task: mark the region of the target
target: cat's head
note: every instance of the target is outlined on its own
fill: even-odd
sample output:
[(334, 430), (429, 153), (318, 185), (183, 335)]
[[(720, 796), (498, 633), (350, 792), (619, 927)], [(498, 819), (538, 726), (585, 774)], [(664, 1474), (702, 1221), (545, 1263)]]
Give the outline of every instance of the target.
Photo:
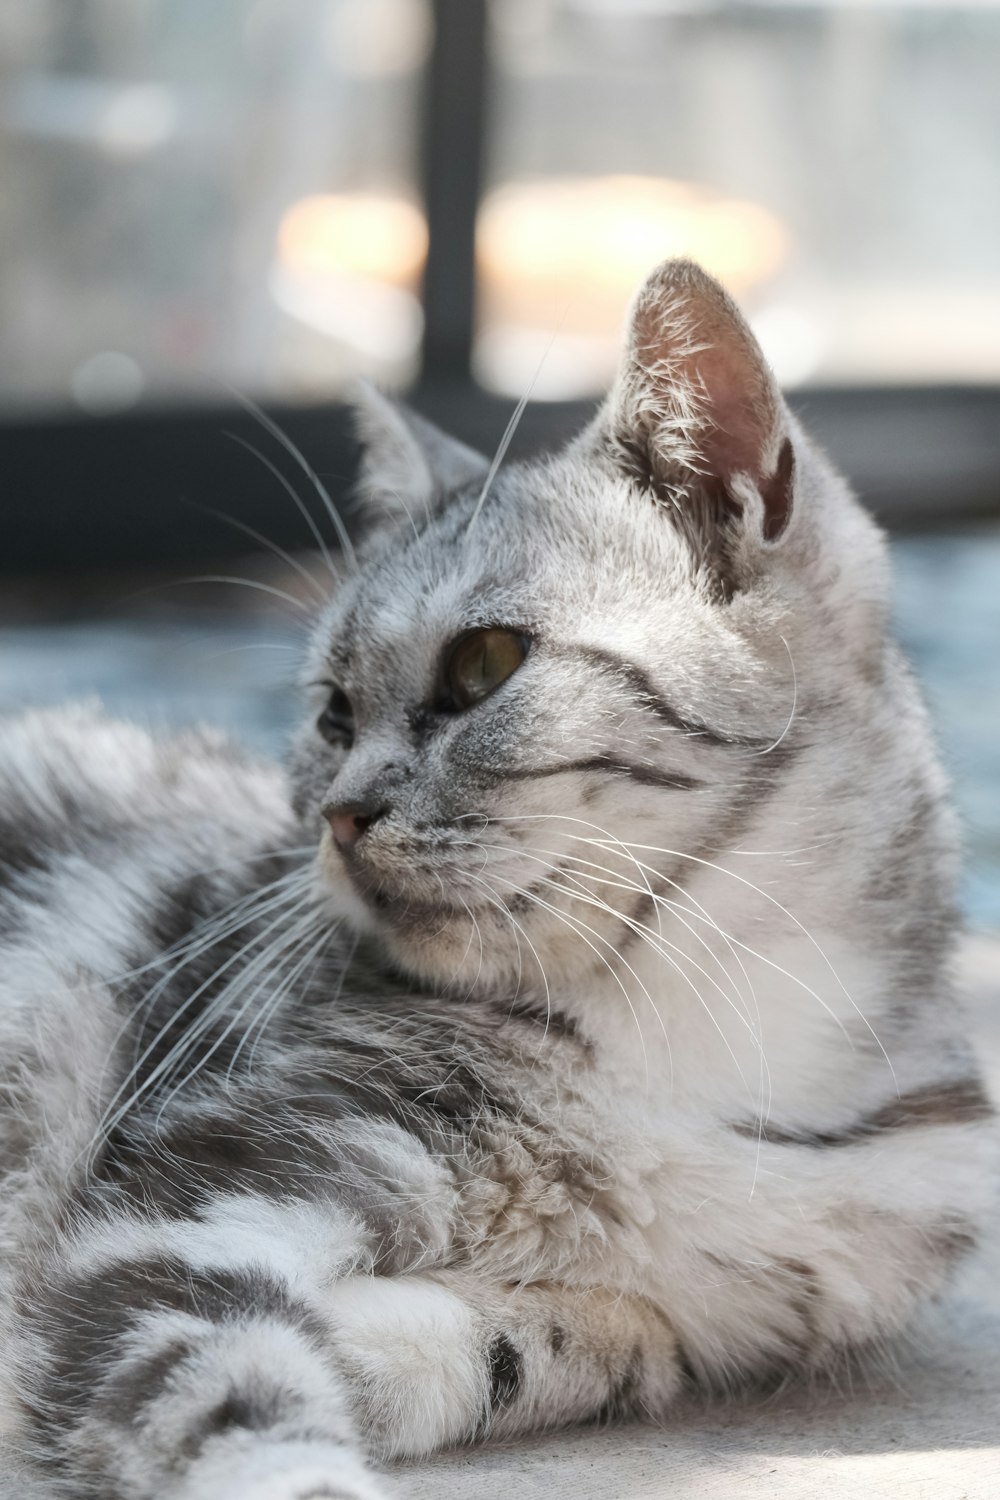
[(359, 418), (367, 451), (361, 485), (379, 519), (316, 631), (308, 671), (310, 710), (292, 761), (299, 810), (320, 839), (319, 866), (342, 911), (380, 936), (405, 971), (460, 993), (476, 985), (535, 991), (606, 961), (637, 921), (648, 922), (650, 882), (672, 880), (731, 846), (808, 743), (816, 704), (876, 670), (883, 639), (884, 586), (879, 535), (797, 427), (745, 322), (722, 288), (689, 262), (669, 262), (654, 272), (636, 297), (617, 383), (587, 431), (555, 456), (498, 468), (404, 410), (371, 396)]

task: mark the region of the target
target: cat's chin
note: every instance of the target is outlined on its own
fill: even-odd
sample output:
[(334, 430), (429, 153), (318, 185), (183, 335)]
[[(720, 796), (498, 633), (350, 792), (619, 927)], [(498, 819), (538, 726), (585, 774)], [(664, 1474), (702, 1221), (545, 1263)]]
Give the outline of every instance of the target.
[(471, 980), (464, 973), (469, 967), (473, 976), (485, 967), (480, 961), (480, 949), (475, 940), (478, 920), (467, 904), (448, 899), (442, 887), (435, 891), (435, 899), (429, 899), (427, 880), (405, 882), (373, 876), (357, 864), (350, 868), (334, 849), (321, 849), (316, 871), (323, 898), (335, 922), (345, 924), (354, 932), (379, 938), (395, 964), (420, 981), (449, 989), (460, 985), (467, 991)]
[(433, 902), (405, 895), (391, 895), (381, 892), (368, 903), (369, 930), (377, 932), (386, 950), (397, 965), (422, 983), (429, 984), (446, 991), (467, 993), (492, 986), (487, 982), (496, 977), (492, 972), (500, 955), (494, 941), (491, 954), (482, 930), (482, 914), (478, 916), (468, 906), (458, 907), (444, 901)]
[(505, 934), (491, 909), (475, 911), (468, 904), (457, 905), (445, 898), (432, 901), (422, 895), (380, 887), (362, 893), (343, 871), (330, 884), (331, 905), (340, 920), (345, 920), (354, 931), (375, 937), (392, 964), (416, 981), (446, 994), (467, 997), (488, 993), (504, 982), (516, 982), (517, 954), (508, 954)]
[(412, 980), (444, 997), (466, 1000), (490, 996), (511, 981), (500, 955), (483, 961), (468, 917), (463, 921), (453, 915), (442, 920), (439, 913), (436, 925), (432, 917), (423, 925), (416, 921), (403, 924), (379, 924), (379, 935), (385, 951), (395, 966)]

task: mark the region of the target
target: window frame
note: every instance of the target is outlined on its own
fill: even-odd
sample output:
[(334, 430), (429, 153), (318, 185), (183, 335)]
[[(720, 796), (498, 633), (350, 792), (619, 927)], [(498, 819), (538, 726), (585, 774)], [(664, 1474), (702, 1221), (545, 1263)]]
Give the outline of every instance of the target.
[[(4, 488), (0, 574), (66, 573), (143, 566), (158, 567), (245, 550), (248, 542), (209, 509), (231, 509), (241, 525), (259, 531), (281, 546), (310, 545), (302, 519), (268, 469), (228, 440), (227, 431), (262, 449), (292, 473), (291, 460), (242, 408), (221, 404), (211, 408), (147, 408), (111, 418), (39, 413), (0, 422), (0, 458)], [(475, 314), (475, 225), (480, 198), (491, 94), (487, 50), (487, 0), (432, 0), (435, 34), (423, 86), (420, 169), (430, 246), (422, 292), (425, 323), (421, 377), (409, 398), (414, 406), (469, 443), (489, 453), (496, 447), (514, 404), (481, 390), (471, 377)], [(1000, 514), (1000, 385), (805, 388), (792, 393), (790, 401), (880, 520), (897, 530), (987, 520)], [(323, 477), (336, 502), (347, 502), (358, 456), (349, 413), (342, 403), (269, 407), (269, 411)], [(511, 453), (530, 453), (578, 429), (594, 409), (592, 402), (528, 403)]]

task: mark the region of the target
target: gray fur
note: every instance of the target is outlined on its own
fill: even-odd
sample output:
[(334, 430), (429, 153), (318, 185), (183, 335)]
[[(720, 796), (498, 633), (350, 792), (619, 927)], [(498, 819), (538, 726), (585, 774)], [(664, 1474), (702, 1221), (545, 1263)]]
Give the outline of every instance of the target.
[[(746, 326), (725, 294), (693, 266), (668, 262), (639, 293), (619, 380), (593, 424), (562, 454), (489, 472), (485, 460), (369, 393), (359, 414), (370, 525), (358, 559), (317, 621), (304, 679), (307, 708), (285, 776), (201, 735), (162, 745), (89, 709), (36, 715), (0, 727), (0, 1301), (10, 1408), (31, 1489), (76, 1500), (370, 1500), (379, 1490), (365, 1460), (574, 1421), (666, 1412), (682, 1387), (758, 1381), (819, 1368), (900, 1327), (973, 1241), (991, 1192), (992, 1120), (951, 986), (956, 851), (947, 794), (917, 692), (888, 635), (885, 551), (877, 530), (787, 411)], [(500, 627), (530, 643), (523, 663), (488, 696), (459, 712), (445, 690), (450, 648), (471, 630)], [(326, 739), (319, 727), (331, 691), (346, 694), (352, 719)], [(354, 842), (335, 841), (324, 816), (369, 819)]]

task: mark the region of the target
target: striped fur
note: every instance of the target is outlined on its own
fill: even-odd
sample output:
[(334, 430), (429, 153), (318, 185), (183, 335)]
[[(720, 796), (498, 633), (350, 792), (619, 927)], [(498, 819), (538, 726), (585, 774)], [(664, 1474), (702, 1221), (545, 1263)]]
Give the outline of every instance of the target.
[[(786, 411), (745, 326), (723, 292), (689, 265), (656, 271), (637, 300), (619, 382), (591, 427), (562, 454), (488, 475), (486, 462), (374, 397), (365, 398), (366, 488), (381, 516), (318, 621), (305, 677), (309, 706), (286, 776), (203, 734), (164, 744), (85, 709), (31, 715), (0, 727), (0, 1292), (4, 1376), (28, 1493), (79, 1500), (369, 1500), (381, 1491), (371, 1462), (576, 1421), (662, 1416), (683, 1389), (785, 1378), (894, 1333), (972, 1244), (990, 1195), (994, 1131), (950, 979), (955, 855), (947, 795), (916, 691), (888, 635), (882, 539)], [(531, 642), (523, 664), (487, 698), (458, 713), (441, 690), (450, 642), (489, 625)]]

